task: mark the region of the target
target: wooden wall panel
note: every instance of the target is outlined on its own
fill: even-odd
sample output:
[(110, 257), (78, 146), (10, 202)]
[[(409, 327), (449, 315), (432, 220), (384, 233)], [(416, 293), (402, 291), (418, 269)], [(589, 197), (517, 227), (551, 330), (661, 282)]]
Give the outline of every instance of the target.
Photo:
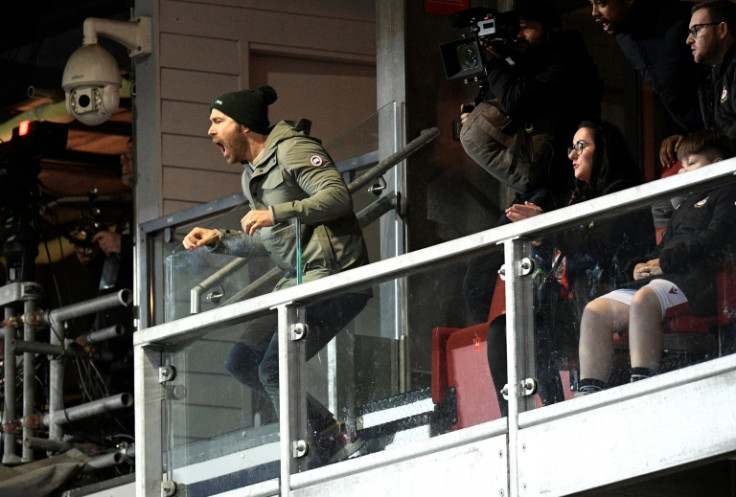
[[(188, 202), (173, 200), (167, 200), (163, 202), (163, 209), (164, 215), (167, 215), (198, 206), (201, 202)], [(181, 232), (187, 232), (184, 228)]]
[(161, 14), (160, 29), (161, 33), (180, 33), (190, 35), (235, 40), (244, 39), (288, 47), (308, 47), (320, 50), (351, 52), (357, 54), (375, 54), (375, 22), (339, 17), (341, 11), (349, 11), (350, 7), (346, 6), (334, 12), (323, 10), (318, 14), (310, 15), (262, 10), (250, 10), (246, 8), (170, 1), (161, 3)]
[(160, 55), (160, 67), (165, 68), (187, 69), (197, 71), (239, 75), (238, 61), (240, 57), (239, 43), (235, 40), (228, 40), (180, 34), (162, 33), (160, 39), (161, 50)]
[(223, 158), (220, 151), (207, 136), (206, 129), (198, 136), (162, 135), (162, 161), (164, 166), (219, 171), (229, 171), (239, 173), (243, 170), (241, 165), (228, 165)]
[(162, 194), (166, 199), (183, 201), (206, 202), (242, 192), (240, 186), (240, 174), (234, 173), (195, 170), (169, 167), (164, 169), (164, 187)]
[(340, 134), (375, 110), (375, 37), (374, 2), (367, 0), (347, 4), (337, 0), (320, 0), (307, 3), (291, 0), (269, 2), (214, 0), (193, 3), (176, 0), (162, 0), (159, 4), (158, 30), (159, 66), (161, 174), (160, 203), (165, 214), (202, 202), (212, 201), (239, 191), (240, 166), (228, 166), (207, 136), (209, 105), (218, 94), (266, 83), (275, 86), (280, 98), (270, 109), (272, 121), (305, 117), (313, 121), (313, 134), (326, 142)]
[(357, 64), (352, 64), (327, 61), (303, 60), (291, 57), (252, 56), (252, 85), (266, 83), (271, 85), (279, 92), (279, 98), (269, 108), (272, 123), (282, 119), (297, 120), (302, 117), (312, 120), (312, 136), (318, 137), (326, 144), (335, 137), (344, 133), (375, 111), (375, 99), (365, 97), (375, 95), (375, 68)]
[(222, 93), (238, 88), (239, 80), (237, 76), (206, 72), (187, 71), (170, 69), (161, 69), (161, 92), (163, 98), (191, 102), (210, 103), (214, 97)]
[(267, 4), (262, 0), (198, 0), (198, 3), (222, 6), (232, 6), (246, 9), (267, 10), (283, 13), (289, 12), (322, 16), (326, 13), (341, 13), (345, 18), (362, 19), (372, 22), (375, 18), (376, 5), (374, 0), (333, 0), (308, 1), (302, 0), (270, 0)]
[(181, 134), (200, 137), (205, 136), (209, 125), (209, 108), (210, 102), (204, 103), (193, 103), (170, 100), (164, 100), (162, 103), (162, 132), (165, 134)]

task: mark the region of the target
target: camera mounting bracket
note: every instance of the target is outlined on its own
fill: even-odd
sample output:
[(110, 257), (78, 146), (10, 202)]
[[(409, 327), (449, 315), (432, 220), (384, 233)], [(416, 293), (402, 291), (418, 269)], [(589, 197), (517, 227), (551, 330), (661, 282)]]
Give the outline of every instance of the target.
[(151, 21), (150, 17), (141, 16), (128, 21), (114, 20), (99, 18), (86, 18), (83, 24), (83, 45), (97, 44), (99, 35), (105, 37), (124, 45), (128, 50), (128, 55), (133, 59), (150, 54), (152, 49), (151, 38)]

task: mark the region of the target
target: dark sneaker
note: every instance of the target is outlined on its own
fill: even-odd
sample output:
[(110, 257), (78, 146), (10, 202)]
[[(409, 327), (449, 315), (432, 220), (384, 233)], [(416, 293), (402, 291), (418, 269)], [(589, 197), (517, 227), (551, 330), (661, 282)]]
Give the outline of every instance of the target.
[(316, 444), (319, 457), (323, 464), (327, 464), (341, 461), (347, 459), (358, 451), (364, 444), (364, 440), (358, 437), (356, 431), (344, 423), (335, 423), (320, 432), (317, 436)]
[(574, 396), (575, 397), (585, 396), (591, 394), (599, 392), (607, 388), (608, 386), (606, 383), (596, 379), (582, 379), (579, 381), (578, 390)]
[(576, 393), (575, 392), (574, 397), (580, 397), (588, 395), (599, 392), (603, 389), (593, 386), (583, 386), (585, 387), (580, 387)]
[(649, 378), (655, 374), (653, 370), (646, 368), (638, 367), (633, 369), (632, 367), (630, 377), (630, 382), (634, 382), (642, 380)]

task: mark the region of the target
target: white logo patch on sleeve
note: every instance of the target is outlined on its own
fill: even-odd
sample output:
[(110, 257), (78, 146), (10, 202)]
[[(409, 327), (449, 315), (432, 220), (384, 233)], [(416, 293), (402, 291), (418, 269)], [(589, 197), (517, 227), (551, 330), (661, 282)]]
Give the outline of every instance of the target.
[(321, 166), (323, 164), (323, 160), (321, 156), (317, 155), (312, 155), (309, 160), (311, 165), (317, 167)]

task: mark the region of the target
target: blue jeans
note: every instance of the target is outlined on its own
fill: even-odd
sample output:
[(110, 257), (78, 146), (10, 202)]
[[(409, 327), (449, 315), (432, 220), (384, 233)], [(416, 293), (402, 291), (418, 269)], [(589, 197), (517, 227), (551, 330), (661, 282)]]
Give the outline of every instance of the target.
[[(234, 345), (227, 358), (225, 366), (229, 373), (239, 381), (270, 400), (277, 413), (279, 406), (279, 380), (278, 335), (276, 331), (278, 327), (277, 316), (271, 315), (249, 322), (245, 337)], [(342, 329), (362, 311), (371, 295), (367, 294), (348, 293), (306, 306), (306, 321), (308, 328), (306, 339), (306, 359), (308, 360), (319, 352)], [(315, 399), (309, 396), (307, 402), (308, 416), (311, 430), (319, 431), (335, 421), (330, 412)]]

